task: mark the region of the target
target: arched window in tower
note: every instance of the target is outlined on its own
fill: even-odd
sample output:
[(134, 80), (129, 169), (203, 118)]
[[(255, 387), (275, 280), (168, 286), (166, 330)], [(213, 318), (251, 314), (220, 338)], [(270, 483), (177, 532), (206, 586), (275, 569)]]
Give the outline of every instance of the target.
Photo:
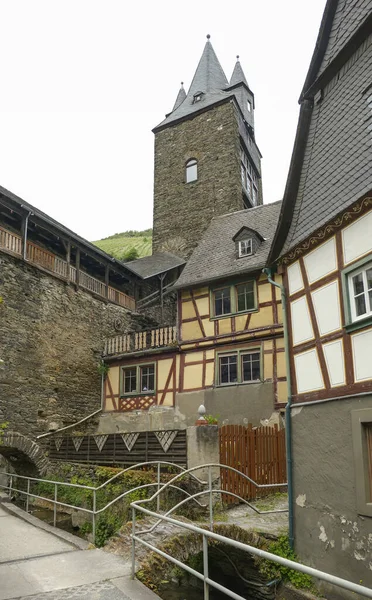
[(186, 183), (189, 183), (197, 180), (198, 178), (197, 165), (197, 161), (194, 159), (190, 159), (186, 164)]

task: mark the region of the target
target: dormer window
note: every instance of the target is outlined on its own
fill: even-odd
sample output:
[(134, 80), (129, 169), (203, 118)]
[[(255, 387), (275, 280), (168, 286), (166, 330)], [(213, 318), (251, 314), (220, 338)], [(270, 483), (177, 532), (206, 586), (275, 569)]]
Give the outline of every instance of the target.
[(199, 91), (201, 92), (196, 92), (193, 97), (193, 103), (196, 103), (202, 100), (203, 94), (203, 92)]
[(239, 253), (239, 257), (249, 256), (252, 255), (253, 247), (252, 238), (251, 238), (244, 240), (240, 240), (238, 243)]
[(194, 159), (190, 159), (186, 164), (186, 183), (190, 183), (197, 180), (198, 178), (198, 172), (197, 161)]
[(250, 100), (247, 100), (247, 106), (248, 112), (251, 112), (252, 108), (252, 105)]

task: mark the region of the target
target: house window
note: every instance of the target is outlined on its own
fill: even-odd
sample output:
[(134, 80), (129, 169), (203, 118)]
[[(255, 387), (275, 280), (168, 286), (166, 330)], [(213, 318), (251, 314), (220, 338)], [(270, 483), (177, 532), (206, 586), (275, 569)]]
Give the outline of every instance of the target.
[(238, 285), (236, 286), (237, 304), (237, 312), (243, 312), (255, 309), (255, 288), (254, 283), (255, 282), (251, 281), (244, 284)]
[(253, 246), (252, 243), (252, 237), (248, 239), (239, 241), (239, 257), (242, 257), (251, 255)]
[(227, 287), (214, 291), (214, 312), (215, 316), (223, 315), (231, 313), (231, 298), (230, 287)]
[(186, 164), (186, 183), (189, 183), (197, 180), (198, 176), (197, 169), (197, 161), (194, 159), (190, 159)]
[(241, 174), (242, 184), (243, 188), (247, 195), (250, 202), (253, 206), (256, 206), (258, 201), (258, 177), (250, 161), (242, 147), (241, 149)]
[(352, 434), (354, 461), (355, 485), (357, 510), (359, 514), (372, 517), (372, 408), (365, 408), (351, 411), (352, 423)]
[(252, 351), (242, 350), (218, 356), (218, 374), (217, 385), (221, 386), (225, 385), (249, 383), (259, 381), (261, 376), (261, 353), (257, 350)]
[(213, 316), (218, 317), (250, 311), (256, 309), (256, 285), (254, 280), (252, 280), (247, 282), (213, 290), (212, 295)]
[(203, 94), (203, 92), (196, 92), (198, 93), (194, 94), (193, 99), (193, 103), (197, 103), (197, 102), (201, 101)]
[(351, 315), (351, 320), (355, 321), (366, 317), (372, 315), (372, 263), (368, 263), (364, 268), (351, 272), (348, 277)]
[(146, 394), (155, 392), (155, 364), (147, 364), (145, 365), (139, 365), (122, 368), (122, 395)]
[(252, 112), (251, 111), (252, 106), (250, 100), (247, 100), (247, 106), (248, 112)]

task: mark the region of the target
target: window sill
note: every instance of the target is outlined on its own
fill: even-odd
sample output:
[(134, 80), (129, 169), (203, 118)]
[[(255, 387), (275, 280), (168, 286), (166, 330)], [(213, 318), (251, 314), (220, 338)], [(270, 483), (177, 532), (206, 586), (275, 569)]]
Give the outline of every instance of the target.
[(357, 330), (361, 329), (370, 325), (372, 325), (372, 315), (370, 315), (362, 319), (354, 321), (345, 325), (345, 331), (349, 333)]
[(249, 385), (255, 384), (259, 384), (263, 383), (263, 380), (259, 379), (257, 380), (256, 380), (244, 382), (229, 383), (223, 384), (215, 384), (215, 387), (218, 388), (222, 388), (233, 387)]
[(212, 321), (221, 319), (225, 318), (234, 317), (251, 313), (258, 312), (258, 308), (256, 306), (255, 308), (244, 311), (229, 313), (217, 316), (210, 316), (210, 320)]
[(141, 397), (139, 396), (155, 396), (157, 392), (153, 391), (148, 391), (150, 392), (135, 392), (123, 394), (120, 394), (120, 398)]

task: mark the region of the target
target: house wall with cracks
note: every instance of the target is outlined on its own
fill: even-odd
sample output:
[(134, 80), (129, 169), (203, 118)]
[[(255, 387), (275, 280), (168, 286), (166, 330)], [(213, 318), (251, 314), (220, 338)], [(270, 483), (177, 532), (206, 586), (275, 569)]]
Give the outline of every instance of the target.
[[(355, 460), (355, 448), (352, 429), (352, 411), (372, 408), (372, 395), (349, 399), (337, 400), (319, 404), (292, 408), (293, 441), (294, 517), (295, 549), (299, 557), (305, 564), (342, 577), (367, 586), (372, 586), (372, 518), (359, 513), (357, 509), (357, 479), (361, 476), (362, 470)], [(355, 598), (353, 594), (333, 588), (331, 598)], [(324, 593), (330, 593), (330, 587), (323, 589)]]

